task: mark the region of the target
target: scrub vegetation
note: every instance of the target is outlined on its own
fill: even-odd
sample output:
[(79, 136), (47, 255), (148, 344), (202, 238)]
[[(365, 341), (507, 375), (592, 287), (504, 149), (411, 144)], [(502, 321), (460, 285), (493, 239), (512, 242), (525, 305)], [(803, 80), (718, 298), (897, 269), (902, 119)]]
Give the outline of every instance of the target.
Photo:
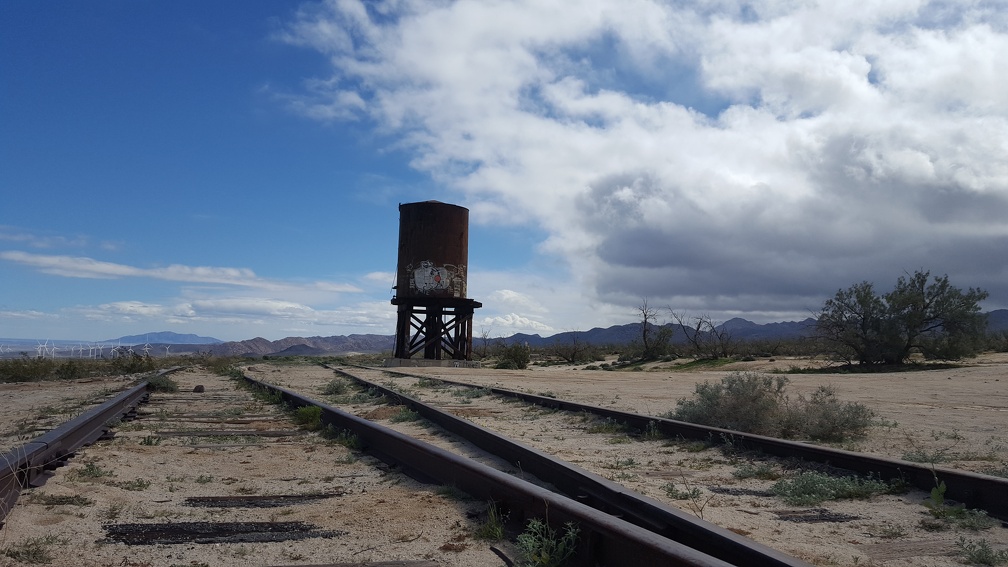
[(696, 385), (693, 397), (679, 399), (676, 409), (664, 416), (673, 419), (739, 431), (782, 438), (798, 438), (825, 441), (842, 441), (848, 438), (864, 435), (873, 424), (874, 412), (860, 403), (842, 402), (837, 399), (835, 390), (829, 387), (821, 387), (808, 398), (800, 395), (792, 398), (785, 393), (789, 378), (753, 372), (732, 372), (717, 383), (705, 382)]

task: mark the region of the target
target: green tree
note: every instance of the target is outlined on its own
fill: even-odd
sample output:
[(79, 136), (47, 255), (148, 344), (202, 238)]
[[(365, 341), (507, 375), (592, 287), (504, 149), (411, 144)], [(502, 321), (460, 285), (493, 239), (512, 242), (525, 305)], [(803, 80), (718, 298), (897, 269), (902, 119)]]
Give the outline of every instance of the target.
[(913, 353), (921, 353), (925, 358), (951, 360), (974, 354), (982, 347), (986, 325), (986, 317), (980, 311), (979, 303), (989, 295), (984, 290), (971, 288), (964, 292), (949, 283), (947, 275), (931, 279), (929, 271), (918, 271), (911, 275), (900, 277), (893, 291), (879, 297), (870, 282), (863, 282), (838, 291), (834, 297), (826, 301), (817, 318), (817, 333), (830, 353), (850, 363), (865, 365), (904, 363)]
[(906, 360), (912, 352), (918, 351), (927, 358), (948, 360), (961, 358), (976, 353), (981, 347), (986, 331), (986, 316), (980, 312), (979, 302), (987, 298), (988, 292), (970, 287), (965, 293), (949, 283), (947, 275), (931, 279), (929, 272), (916, 271), (911, 277), (900, 277), (893, 291), (883, 297), (888, 309), (889, 319), (886, 332), (888, 342), (886, 363), (900, 363)]
[(844, 290), (839, 290), (833, 298), (826, 301), (817, 319), (817, 335), (825, 344), (830, 353), (849, 363), (856, 362), (863, 365), (874, 364), (880, 360), (882, 343), (882, 324), (885, 319), (885, 306), (881, 298), (876, 295), (872, 283), (865, 281)]
[(517, 342), (507, 345), (503, 340), (498, 344), (497, 355), (498, 361), (494, 368), (503, 369), (526, 369), (531, 359), (531, 351), (527, 344)]

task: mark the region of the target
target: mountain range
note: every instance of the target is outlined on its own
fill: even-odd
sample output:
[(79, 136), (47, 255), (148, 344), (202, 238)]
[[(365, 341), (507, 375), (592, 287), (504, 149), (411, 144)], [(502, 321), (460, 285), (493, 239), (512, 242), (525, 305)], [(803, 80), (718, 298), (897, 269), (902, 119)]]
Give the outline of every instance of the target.
[(112, 339), (104, 342), (111, 343), (129, 345), (143, 344), (147, 343), (151, 344), (172, 345), (196, 345), (219, 344), (225, 341), (210, 337), (204, 337), (193, 334), (181, 334), (169, 331), (158, 332), (146, 333), (142, 335), (138, 335), (124, 336), (116, 339)]
[[(372, 353), (392, 350), (394, 346), (394, 335), (361, 334), (357, 335), (322, 337), (290, 337), (274, 341), (261, 338), (216, 344), (204, 349), (214, 354), (235, 356), (290, 355), (325, 355), (354, 353)], [(569, 343), (574, 340), (584, 344), (599, 345), (618, 345), (630, 343), (640, 337), (641, 323), (634, 323), (582, 331), (569, 331), (545, 337), (535, 334), (515, 334), (502, 339), (510, 344), (517, 342), (527, 344), (531, 347), (542, 347), (560, 343)], [(759, 324), (740, 318), (734, 318), (722, 323), (719, 328), (730, 330), (733, 339), (742, 341), (763, 340), (788, 340), (810, 335), (814, 329), (816, 319)], [(1008, 310), (1001, 309), (988, 312), (988, 332), (1008, 331)], [(680, 331), (673, 333), (673, 343), (680, 343), (686, 341)], [(474, 336), (474, 343), (479, 344), (482, 338)], [(495, 342), (500, 338), (486, 339)]]
[[(176, 354), (201, 352), (224, 356), (300, 355), (304, 356), (358, 353), (375, 353), (392, 350), (394, 346), (394, 335), (363, 334), (323, 337), (290, 337), (273, 341), (259, 337), (247, 340), (226, 342), (215, 338), (163, 331), (121, 337), (102, 341), (107, 345), (151, 345), (155, 353)], [(545, 337), (535, 334), (516, 334), (503, 338), (508, 344), (521, 343), (537, 348), (557, 344), (568, 344), (574, 341), (588, 345), (624, 345), (640, 338), (641, 323), (633, 323), (602, 328), (594, 328), (587, 331), (569, 331)], [(742, 341), (761, 340), (788, 340), (810, 335), (814, 329), (815, 319), (759, 324), (740, 318), (733, 318), (721, 324), (719, 328), (729, 330), (733, 339)], [(987, 312), (989, 333), (1008, 331), (1008, 308)], [(0, 355), (34, 350), (38, 341), (23, 339), (0, 339), (5, 347)], [(672, 343), (683, 343), (685, 339), (681, 331), (675, 329)], [(72, 352), (68, 346), (76, 345), (77, 341), (50, 341)], [(474, 337), (474, 346), (481, 347), (483, 340), (495, 342), (503, 339)]]

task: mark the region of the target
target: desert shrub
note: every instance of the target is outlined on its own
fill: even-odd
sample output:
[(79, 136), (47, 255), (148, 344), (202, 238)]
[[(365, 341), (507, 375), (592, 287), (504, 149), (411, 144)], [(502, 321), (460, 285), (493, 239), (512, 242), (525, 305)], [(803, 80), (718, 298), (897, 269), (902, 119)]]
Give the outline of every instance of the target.
[(697, 385), (693, 397), (678, 400), (676, 409), (665, 415), (674, 419), (744, 432), (787, 438), (803, 438), (828, 441), (839, 441), (852, 436), (863, 435), (872, 424), (874, 413), (862, 404), (838, 401), (833, 387), (822, 387), (808, 399), (801, 396), (792, 401), (786, 394), (787, 378), (782, 376), (773, 377), (755, 372), (734, 372), (723, 378), (720, 383), (703, 382)]
[(322, 428), (321, 417), (321, 407), (313, 405), (307, 405), (296, 408), (293, 413), (294, 421), (305, 429), (312, 431)]
[(154, 359), (148, 355), (142, 355), (135, 353), (122, 353), (111, 359), (110, 364), (114, 372), (121, 374), (133, 374), (153, 371), (156, 367)]
[(82, 363), (78, 361), (70, 360), (66, 360), (58, 365), (55, 370), (55, 377), (60, 380), (71, 380), (86, 377), (86, 372)]
[(837, 477), (818, 472), (807, 471), (790, 478), (781, 480), (774, 484), (771, 489), (773, 493), (781, 497), (789, 504), (806, 506), (819, 504), (825, 501), (845, 499), (866, 499), (878, 494), (884, 494), (902, 490), (901, 486), (892, 485), (881, 480), (869, 478), (861, 478), (853, 476)]
[(238, 360), (233, 357), (216, 357), (207, 354), (201, 357), (200, 363), (209, 371), (220, 376), (229, 376), (235, 378), (242, 378), (242, 372), (238, 365)]
[(786, 397), (783, 392), (788, 381), (786, 377), (773, 377), (753, 372), (734, 372), (723, 378), (720, 383), (705, 382), (696, 385), (694, 397), (690, 399), (682, 398), (677, 403), (677, 408), (671, 416), (675, 419), (711, 426), (765, 435), (773, 435), (779, 432), (785, 419)]
[(324, 386), (323, 390), (323, 394), (329, 396), (341, 396), (346, 394), (349, 388), (349, 387), (346, 381), (342, 379), (333, 379)]
[(148, 389), (155, 392), (165, 392), (170, 393), (178, 391), (178, 383), (167, 375), (160, 375), (148, 379)]
[(510, 345), (505, 345), (501, 347), (498, 355), (498, 361), (495, 368), (502, 369), (526, 369), (531, 359), (531, 354), (530, 349), (526, 346), (518, 343), (514, 343)]
[(52, 375), (56, 367), (55, 361), (41, 357), (30, 358), (26, 353), (19, 358), (0, 360), (0, 382), (27, 382), (44, 380)]
[[(789, 421), (787, 429), (793, 430), (793, 436), (826, 441), (841, 441), (847, 437), (864, 435), (873, 422), (874, 413), (861, 403), (842, 402), (836, 398), (836, 390), (831, 386), (822, 386), (807, 400), (799, 396), (798, 403), (789, 409), (788, 416)], [(782, 432), (787, 436), (789, 431)]]

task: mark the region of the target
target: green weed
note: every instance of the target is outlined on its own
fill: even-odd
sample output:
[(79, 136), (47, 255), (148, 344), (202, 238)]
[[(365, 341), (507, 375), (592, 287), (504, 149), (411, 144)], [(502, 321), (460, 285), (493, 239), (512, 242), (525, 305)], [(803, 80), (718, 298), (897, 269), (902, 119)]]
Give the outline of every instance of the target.
[(699, 498), (702, 494), (701, 489), (694, 487), (687, 489), (680, 489), (673, 483), (667, 483), (661, 488), (664, 490), (667, 497), (674, 500), (689, 500)]
[(306, 430), (315, 431), (322, 428), (321, 416), (322, 414), (322, 408), (314, 405), (300, 406), (294, 411), (293, 416), (295, 422)]
[(351, 450), (362, 450), (363, 444), (358, 436), (354, 433), (345, 429), (341, 429), (337, 430), (331, 423), (323, 430), (322, 434), (327, 440)]
[(902, 487), (898, 487), (882, 481), (869, 478), (860, 478), (853, 476), (837, 477), (818, 472), (803, 472), (791, 478), (780, 480), (771, 487), (772, 492), (781, 497), (789, 504), (807, 506), (817, 505), (825, 501), (847, 499), (866, 499), (875, 495), (891, 493), (895, 491), (902, 491)]
[(960, 537), (956, 545), (966, 562), (972, 565), (977, 565), (994, 566), (1008, 564), (1008, 550), (994, 550), (986, 539), (982, 539), (977, 541), (967, 541), (964, 537)]
[(390, 417), (389, 420), (395, 423), (416, 421), (420, 419), (420, 414), (417, 412), (403, 405), (398, 412)]
[(8, 557), (15, 560), (30, 564), (45, 564), (50, 563), (54, 560), (51, 550), (52, 547), (58, 545), (66, 545), (70, 542), (68, 539), (55, 536), (50, 534), (45, 536), (28, 538), (20, 543), (4, 548), (3, 553)]
[(487, 519), (478, 526), (473, 535), (477, 539), (491, 541), (499, 541), (504, 539), (505, 535), (505, 527), (508, 517), (507, 515), (501, 512), (494, 502), (490, 502), (487, 508)]
[(143, 478), (138, 478), (130, 481), (124, 481), (113, 483), (111, 484), (125, 490), (134, 491), (141, 491), (145, 490), (151, 486), (151, 481)]
[(528, 522), (526, 529), (517, 538), (517, 545), (522, 557), (522, 566), (527, 567), (556, 567), (562, 565), (573, 555), (578, 538), (579, 528), (573, 523), (566, 523), (562, 537), (544, 521), (537, 519), (533, 519)]
[(102, 468), (93, 461), (88, 461), (82, 468), (74, 470), (67, 474), (68, 477), (87, 479), (96, 479), (110, 476), (114, 476), (114, 472)]

